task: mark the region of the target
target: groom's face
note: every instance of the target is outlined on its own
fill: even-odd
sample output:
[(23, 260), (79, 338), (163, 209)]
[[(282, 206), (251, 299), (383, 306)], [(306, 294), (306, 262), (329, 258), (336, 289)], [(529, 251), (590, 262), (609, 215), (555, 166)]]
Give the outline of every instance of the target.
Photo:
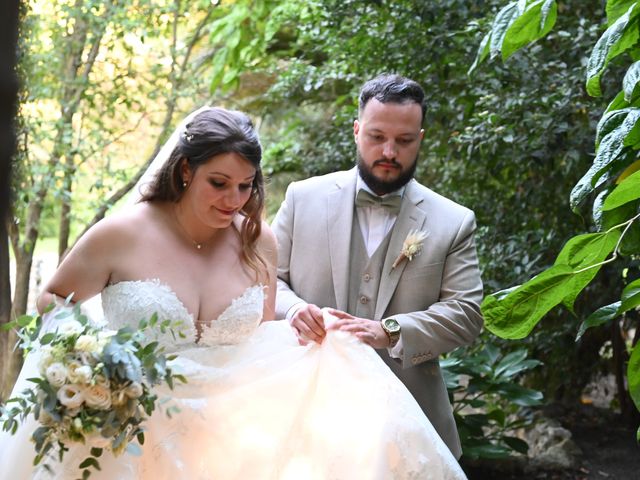
[(375, 99), (370, 99), (354, 124), (354, 134), (358, 152), (358, 165), (362, 178), (373, 191), (380, 195), (394, 191), (406, 184), (413, 176), (415, 171), (419, 148), (424, 132), (421, 127), (422, 117), (422, 110), (420, 105), (415, 103), (383, 103)]

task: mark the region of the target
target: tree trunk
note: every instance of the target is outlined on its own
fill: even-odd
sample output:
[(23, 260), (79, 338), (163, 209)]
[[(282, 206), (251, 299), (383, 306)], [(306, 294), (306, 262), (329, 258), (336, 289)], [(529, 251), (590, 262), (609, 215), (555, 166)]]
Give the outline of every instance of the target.
[(28, 304), (28, 299), (30, 280), (31, 270), (33, 262), (33, 253), (24, 251), (17, 255), (16, 256), (16, 273), (15, 288), (13, 300), (13, 307), (12, 309), (13, 315), (18, 316), (25, 314), (27, 312)]
[[(0, 332), (0, 402), (8, 398), (22, 363), (22, 357), (19, 351), (13, 349), (17, 340), (16, 332), (12, 330), (7, 332)], [(0, 325), (4, 324), (11, 320), (11, 292), (9, 270), (9, 247), (7, 231), (5, 222), (0, 222)]]
[(61, 204), (61, 208), (59, 228), (58, 249), (58, 264), (61, 262), (68, 249), (69, 245), (71, 218), (71, 194), (74, 172), (75, 174), (75, 169), (72, 171), (65, 171), (62, 197)]

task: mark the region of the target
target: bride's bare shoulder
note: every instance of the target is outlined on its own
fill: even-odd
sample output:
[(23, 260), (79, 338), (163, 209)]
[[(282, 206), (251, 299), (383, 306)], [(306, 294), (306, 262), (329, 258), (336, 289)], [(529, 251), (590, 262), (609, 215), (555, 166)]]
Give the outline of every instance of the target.
[(107, 244), (113, 248), (120, 244), (129, 245), (137, 238), (152, 233), (157, 227), (160, 215), (158, 206), (146, 202), (142, 202), (112, 214), (99, 221), (85, 235), (86, 241)]

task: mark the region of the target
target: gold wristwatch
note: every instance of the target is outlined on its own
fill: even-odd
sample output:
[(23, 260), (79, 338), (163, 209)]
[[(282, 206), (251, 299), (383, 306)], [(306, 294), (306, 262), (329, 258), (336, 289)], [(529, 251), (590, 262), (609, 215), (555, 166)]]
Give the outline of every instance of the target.
[(400, 339), (401, 329), (400, 325), (396, 319), (392, 317), (382, 319), (381, 325), (388, 337), (390, 342), (389, 348), (393, 348), (397, 343)]

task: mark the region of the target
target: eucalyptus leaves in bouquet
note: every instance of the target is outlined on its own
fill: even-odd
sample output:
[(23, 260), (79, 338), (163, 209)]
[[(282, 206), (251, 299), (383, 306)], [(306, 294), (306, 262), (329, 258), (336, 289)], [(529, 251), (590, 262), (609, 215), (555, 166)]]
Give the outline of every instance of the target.
[[(100, 469), (99, 458), (106, 448), (117, 456), (125, 450), (133, 454), (140, 454), (140, 445), (144, 443), (144, 422), (161, 403), (152, 387), (165, 383), (172, 390), (176, 381), (186, 382), (185, 378), (171, 369), (169, 362), (176, 357), (167, 355), (157, 341), (147, 341), (149, 330), (169, 331), (175, 336), (184, 336), (180, 330), (180, 322), (160, 321), (155, 313), (150, 319), (141, 321), (138, 328), (124, 327), (117, 331), (106, 330), (91, 323), (77, 305), (72, 306), (68, 298), (64, 306), (48, 309), (44, 329), (42, 317), (23, 316), (3, 328), (19, 328), (20, 345), (27, 355), (39, 354), (37, 376), (27, 380), (34, 384), (0, 406), (0, 426), (14, 435), (20, 425), (31, 413), (38, 423), (32, 435), (35, 446), (34, 465), (42, 464), (51, 471), (48, 461), (57, 458), (61, 462), (71, 443), (87, 444), (90, 454), (79, 466), (83, 478), (89, 477), (91, 468)], [(167, 407), (165, 413), (170, 416), (176, 411), (175, 407)]]

